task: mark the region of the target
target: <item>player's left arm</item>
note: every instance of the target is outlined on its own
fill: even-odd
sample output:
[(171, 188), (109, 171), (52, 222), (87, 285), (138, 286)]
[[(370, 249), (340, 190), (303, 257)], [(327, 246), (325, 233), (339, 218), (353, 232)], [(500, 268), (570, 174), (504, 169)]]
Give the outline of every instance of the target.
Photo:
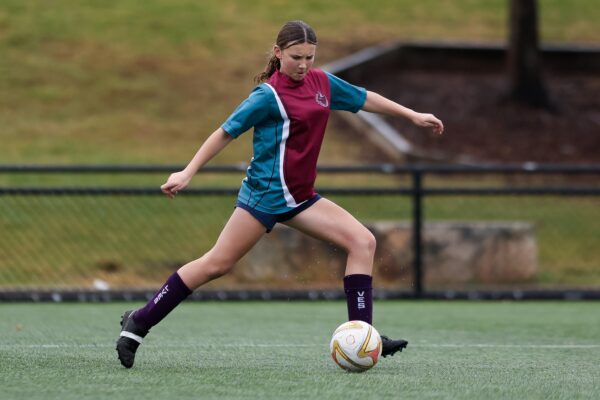
[(417, 112), (409, 108), (405, 107), (374, 92), (367, 91), (366, 99), (364, 105), (362, 106), (362, 110), (370, 112), (394, 116), (403, 117), (414, 123), (415, 125), (431, 129), (435, 133), (439, 135), (443, 134), (444, 128), (442, 121), (437, 118), (432, 114)]

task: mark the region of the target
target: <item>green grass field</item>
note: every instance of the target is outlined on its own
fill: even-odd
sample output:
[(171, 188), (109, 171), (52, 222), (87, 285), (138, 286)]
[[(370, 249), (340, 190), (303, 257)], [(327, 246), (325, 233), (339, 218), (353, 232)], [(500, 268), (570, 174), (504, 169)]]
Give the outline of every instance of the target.
[(114, 351), (120, 313), (134, 304), (0, 304), (0, 385), (3, 399), (182, 399), (398, 399), (594, 399), (600, 391), (600, 305), (595, 302), (409, 302), (386, 301), (375, 304), (375, 326), (384, 334), (407, 338), (410, 342), (408, 350), (399, 355), (384, 359), (372, 370), (362, 374), (348, 374), (335, 366), (328, 353), (330, 334), (345, 318), (345, 302), (312, 302), (184, 303), (152, 331), (139, 351), (136, 365), (130, 371), (121, 367)]

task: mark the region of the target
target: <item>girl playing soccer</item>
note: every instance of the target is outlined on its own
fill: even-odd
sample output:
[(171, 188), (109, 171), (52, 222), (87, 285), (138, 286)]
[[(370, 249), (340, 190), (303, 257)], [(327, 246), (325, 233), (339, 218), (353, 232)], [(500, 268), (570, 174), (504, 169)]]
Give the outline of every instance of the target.
[[(317, 238), (333, 243), (347, 252), (344, 287), (347, 298), (348, 318), (372, 323), (372, 269), (376, 244), (374, 236), (346, 210), (315, 193), (316, 165), (330, 110), (366, 111), (407, 118), (415, 124), (439, 134), (443, 132), (443, 123), (433, 115), (418, 113), (372, 92), (350, 84), (324, 71), (312, 68), (316, 52), (317, 38), (312, 28), (302, 21), (289, 21), (279, 32), (272, 56), (264, 72), (255, 77), (258, 84), (221, 127), (210, 135), (184, 170), (171, 174), (161, 189), (171, 199), (186, 187), (196, 172), (238, 136), (253, 127), (253, 157), (240, 190), (235, 208), (213, 248), (198, 259), (190, 262), (171, 275), (163, 286), (143, 308), (125, 312), (121, 322), (122, 330), (117, 342), (118, 357), (124, 367), (132, 368), (137, 349), (150, 329), (159, 322), (198, 287), (231, 271), (235, 264), (278, 222)], [(382, 336), (382, 356), (392, 355), (407, 346), (407, 342)]]

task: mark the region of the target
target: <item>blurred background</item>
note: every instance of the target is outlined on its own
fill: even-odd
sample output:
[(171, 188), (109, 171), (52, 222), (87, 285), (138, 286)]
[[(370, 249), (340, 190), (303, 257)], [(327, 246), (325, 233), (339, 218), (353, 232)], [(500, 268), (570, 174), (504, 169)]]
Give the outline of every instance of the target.
[[(3, 0), (0, 5), (0, 289), (5, 293), (67, 290), (72, 291), (150, 290), (159, 286), (175, 269), (209, 249), (232, 210), (236, 191), (252, 152), (250, 131), (211, 161), (211, 166), (230, 166), (222, 171), (210, 169), (194, 178), (193, 189), (171, 203), (157, 192), (169, 173), (188, 162), (202, 142), (254, 88), (253, 77), (263, 69), (280, 27), (289, 19), (303, 19), (316, 29), (319, 41), (316, 66), (330, 67), (353, 83), (367, 87), (419, 111), (434, 113), (446, 123), (445, 137), (434, 138), (399, 120), (384, 120), (413, 150), (402, 153), (364, 133), (367, 128), (348, 115), (331, 118), (319, 165), (363, 166), (384, 163), (395, 167), (321, 173), (317, 186), (375, 231), (379, 242), (375, 273), (381, 288), (394, 293), (428, 290), (450, 292), (465, 290), (572, 290), (600, 288), (600, 200), (599, 196), (600, 132), (599, 9), (595, 0), (541, 1), (480, 0), (306, 1), (163, 0), (77, 1)], [(208, 285), (208, 290), (337, 289), (344, 266), (341, 252), (279, 232), (264, 240), (233, 274)], [(352, 55), (370, 48), (378, 48), (373, 64), (363, 65)], [(501, 169), (447, 172), (446, 165), (475, 169), (492, 165)], [(535, 173), (539, 165), (553, 165), (550, 169)], [(426, 164), (434, 170), (413, 169)]]

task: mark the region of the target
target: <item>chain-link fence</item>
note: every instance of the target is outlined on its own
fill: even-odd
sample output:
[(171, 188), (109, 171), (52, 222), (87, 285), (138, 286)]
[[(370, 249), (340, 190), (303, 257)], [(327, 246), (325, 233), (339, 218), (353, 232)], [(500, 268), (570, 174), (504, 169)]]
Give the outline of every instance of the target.
[[(379, 288), (421, 295), (443, 290), (447, 297), (456, 291), (486, 290), (595, 289), (600, 288), (600, 189), (598, 185), (599, 167), (506, 167), (484, 168), (446, 167), (408, 167), (389, 165), (357, 167), (322, 167), (318, 191), (340, 204), (372, 229), (378, 240), (374, 275)], [(4, 166), (0, 172), (0, 291), (7, 293), (32, 293), (41, 291), (92, 292), (150, 290), (159, 286), (177, 267), (200, 256), (211, 247), (233, 209), (243, 166), (214, 168), (196, 179), (195, 186), (171, 202), (161, 195), (158, 186), (171, 167), (77, 167), (53, 168)], [(314, 249), (319, 245), (274, 232), (261, 242), (233, 273), (208, 285), (208, 289), (260, 290), (264, 298), (270, 291), (331, 289), (337, 287), (343, 273), (344, 252)]]

